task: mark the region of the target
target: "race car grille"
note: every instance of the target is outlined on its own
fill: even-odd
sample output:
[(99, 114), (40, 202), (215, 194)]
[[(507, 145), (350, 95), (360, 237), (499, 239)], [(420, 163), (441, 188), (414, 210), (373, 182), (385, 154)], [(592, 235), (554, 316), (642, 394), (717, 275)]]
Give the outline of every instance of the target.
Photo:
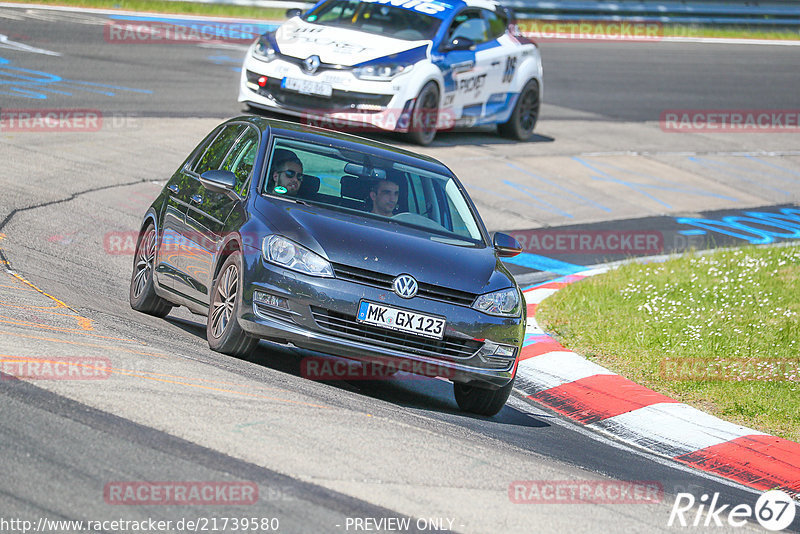
[(312, 306), (311, 311), (314, 318), (320, 328), (333, 332), (338, 336), (398, 350), (436, 358), (465, 359), (470, 358), (483, 346), (483, 342), (470, 339), (462, 339), (446, 336), (441, 340), (432, 339), (358, 323), (353, 316), (321, 308)]
[[(391, 291), (395, 276), (335, 263), (333, 267), (336, 278)], [(417, 296), (430, 299), (468, 307), (472, 305), (477, 295), (475, 294), (419, 282)]]
[[(286, 90), (281, 87), (281, 79), (270, 78), (264, 87), (258, 89), (258, 94), (272, 99), (282, 106), (298, 109), (311, 113), (316, 111), (325, 112), (340, 111), (349, 112), (356, 111), (360, 113), (377, 113), (386, 108), (391, 100), (392, 95), (386, 95), (345, 91), (333, 89), (331, 97), (302, 94)], [(260, 75), (247, 70), (247, 79), (253, 83), (257, 81)]]

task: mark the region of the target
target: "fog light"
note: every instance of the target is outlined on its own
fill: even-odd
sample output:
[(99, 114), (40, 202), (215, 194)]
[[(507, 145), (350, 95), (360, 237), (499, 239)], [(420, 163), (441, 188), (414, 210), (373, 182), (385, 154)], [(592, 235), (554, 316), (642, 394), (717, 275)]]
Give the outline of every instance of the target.
[(499, 345), (495, 351), (493, 355), (510, 358), (514, 356), (516, 349), (516, 347)]
[(288, 300), (284, 298), (280, 297), (267, 293), (259, 291), (254, 292), (253, 300), (257, 303), (276, 308), (284, 309), (289, 310)]

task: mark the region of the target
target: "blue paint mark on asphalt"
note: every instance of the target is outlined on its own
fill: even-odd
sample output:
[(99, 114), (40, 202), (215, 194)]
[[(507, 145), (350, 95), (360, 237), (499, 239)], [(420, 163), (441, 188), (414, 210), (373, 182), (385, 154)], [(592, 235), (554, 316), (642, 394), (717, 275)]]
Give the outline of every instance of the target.
[[(720, 172), (728, 176), (736, 178), (742, 181), (760, 188), (783, 194), (787, 196), (791, 196), (790, 192), (767, 185), (763, 184), (763, 172), (758, 172), (754, 170), (739, 166), (723, 162), (716, 161), (706, 158), (691, 156), (688, 160), (707, 168), (715, 168)], [(758, 177), (755, 179), (746, 178), (745, 173), (755, 174)]]
[(8, 59), (0, 57), (0, 95), (7, 95), (41, 100), (49, 98), (46, 93), (53, 93), (72, 96), (71, 91), (81, 91), (101, 94), (107, 96), (116, 96), (120, 92), (132, 92), (144, 94), (152, 94), (153, 92), (148, 90), (63, 78), (55, 74), (12, 66)]
[(569, 218), (573, 218), (573, 215), (559, 208), (551, 203), (539, 198), (543, 192), (541, 191), (534, 190), (537, 194), (535, 195), (528, 190), (528, 186), (522, 184), (518, 184), (509, 180), (503, 180), (503, 183), (512, 187), (534, 199), (534, 201), (540, 204), (540, 209), (544, 209), (549, 212), (561, 215)]
[(680, 234), (689, 236), (698, 235), (705, 235), (707, 232), (704, 230), (697, 229), (695, 230), (684, 230), (677, 232)]
[[(656, 176), (636, 172), (608, 163), (602, 163), (598, 162), (594, 164), (590, 163), (582, 158), (576, 156), (571, 158), (600, 175), (591, 177), (594, 179), (611, 182), (627, 187), (652, 200), (662, 205), (667, 208), (672, 209), (671, 205), (644, 190), (657, 190), (688, 194), (691, 195), (709, 197), (733, 201), (738, 201), (738, 199), (731, 197), (696, 188), (686, 187), (671, 181), (660, 178)], [(654, 184), (630, 181), (615, 177), (611, 173), (601, 170), (599, 166), (611, 167), (617, 169), (623, 173), (649, 178), (661, 184)]]
[[(736, 215), (723, 217), (719, 220), (704, 218), (695, 218), (681, 217), (675, 219), (677, 223), (689, 225), (720, 234), (744, 240), (752, 244), (766, 244), (771, 243), (778, 239), (800, 239), (800, 209), (792, 208), (784, 208), (777, 212), (745, 212), (741, 215)], [(680, 233), (690, 232), (694, 230), (687, 230)]]
[(505, 262), (542, 271), (551, 272), (563, 275), (574, 274), (586, 270), (586, 267), (553, 259), (548, 257), (530, 253), (522, 253), (514, 257), (502, 259)]
[(544, 342), (552, 340), (552, 337), (546, 334), (527, 334), (523, 342), (522, 347), (524, 347), (535, 344), (535, 343)]
[(510, 167), (529, 176), (533, 177), (554, 187), (566, 193), (583, 201), (587, 205), (593, 206), (607, 212), (611, 212), (611, 209), (560, 185), (552, 180), (547, 179), (529, 171), (519, 167), (512, 163), (507, 163)]
[[(758, 163), (778, 170), (784, 173), (791, 174), (796, 176), (800, 176), (800, 172), (785, 168), (764, 160), (760, 158), (749, 155), (745, 157), (750, 160)], [(770, 176), (790, 182), (794, 182), (796, 180), (788, 179), (784, 178), (774, 174), (770, 174)]]
[(539, 208), (535, 204), (513, 197), (488, 189), (475, 185), (470, 184), (467, 189), (473, 189), (485, 192), (513, 202), (520, 203), (528, 207)]

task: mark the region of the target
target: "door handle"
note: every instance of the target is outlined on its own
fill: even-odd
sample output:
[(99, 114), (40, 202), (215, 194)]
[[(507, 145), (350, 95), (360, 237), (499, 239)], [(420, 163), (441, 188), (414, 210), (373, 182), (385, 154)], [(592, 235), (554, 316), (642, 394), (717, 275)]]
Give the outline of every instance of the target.
[(179, 188), (177, 185), (173, 184), (167, 187), (172, 193), (177, 194), (179, 193)]
[(491, 64), (491, 66), (496, 66), (500, 65), (500, 61), (493, 61)]
[(200, 195), (195, 195), (191, 197), (191, 200), (195, 203), (199, 204), (203, 201), (203, 197)]

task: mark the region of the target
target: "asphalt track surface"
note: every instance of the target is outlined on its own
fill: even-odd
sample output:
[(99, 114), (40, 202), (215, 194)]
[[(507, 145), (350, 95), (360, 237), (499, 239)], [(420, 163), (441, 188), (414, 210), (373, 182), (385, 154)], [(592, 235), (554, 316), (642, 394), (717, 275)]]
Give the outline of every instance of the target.
[[(132, 251), (112, 247), (108, 233), (134, 231), (145, 208), (183, 157), (219, 120), (242, 111), (235, 98), (242, 46), (110, 44), (103, 40), (104, 16), (1, 8), (0, 32), (14, 42), (62, 54), (58, 57), (4, 45), (0, 101), (3, 109), (90, 109), (102, 111), (107, 121), (99, 132), (52, 133), (1, 132), (3, 161), (0, 207), (0, 258), (8, 271), (0, 274), (0, 353), (5, 358), (79, 357), (108, 358), (116, 371), (105, 381), (0, 381), (1, 510), (3, 519), (182, 519), (239, 517), (280, 518), (280, 532), (353, 532), (347, 518), (429, 517), (458, 532), (643, 532), (683, 530), (667, 526), (675, 493), (719, 494), (719, 504), (755, 503), (758, 493), (678, 466), (591, 434), (545, 408), (517, 397), (495, 418), (472, 417), (458, 412), (448, 383), (432, 380), (318, 383), (300, 377), (301, 352), (263, 343), (247, 362), (212, 353), (205, 344), (203, 318), (176, 309), (165, 321), (136, 314), (126, 304)], [(751, 151), (792, 172), (800, 170), (796, 134), (710, 136), (665, 134), (652, 124), (664, 108), (798, 108), (796, 50), (787, 48), (669, 44), (544, 43), (547, 94), (537, 137), (530, 143), (508, 143), (487, 132), (446, 133), (425, 151), (447, 162), (463, 177), (492, 230), (612, 221), (637, 217), (797, 203), (799, 183), (766, 176), (759, 187), (729, 174), (700, 173), (677, 154), (690, 151), (732, 161), (734, 152)], [(249, 481), (259, 486), (259, 502), (246, 506), (113, 505), (104, 500), (103, 487), (116, 481)], [(514, 504), (507, 489), (516, 480), (656, 481), (665, 490), (661, 504)], [(559, 183), (548, 171), (579, 159), (596, 163), (605, 156), (604, 163), (675, 179), (673, 196), (641, 199), (628, 187), (627, 196), (610, 190), (585, 190), (568, 171)], [(500, 190), (493, 180), (514, 170), (510, 165), (538, 171), (552, 189), (540, 192), (549, 204), (518, 202), (519, 189)], [(712, 530), (757, 530), (750, 526)]]

